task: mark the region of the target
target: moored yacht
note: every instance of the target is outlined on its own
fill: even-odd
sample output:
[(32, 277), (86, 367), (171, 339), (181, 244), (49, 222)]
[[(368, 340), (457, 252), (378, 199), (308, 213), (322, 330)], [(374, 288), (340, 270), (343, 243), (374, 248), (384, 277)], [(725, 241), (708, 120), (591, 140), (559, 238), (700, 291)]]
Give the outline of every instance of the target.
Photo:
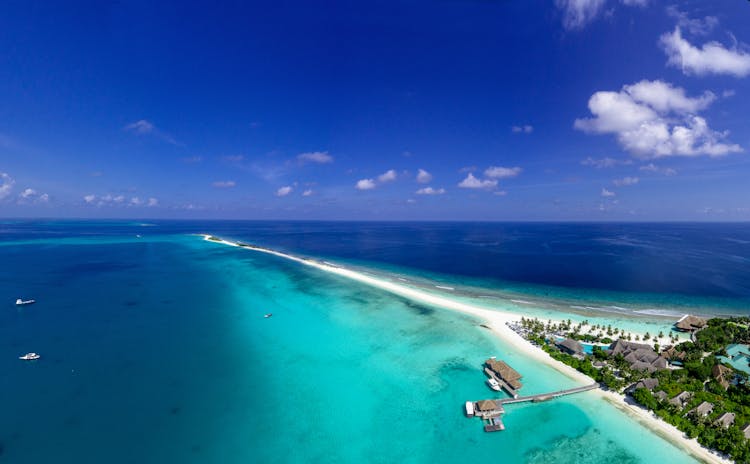
[(19, 359), (24, 360), (36, 360), (40, 358), (41, 357), (39, 354), (32, 352), (31, 352), (19, 357)]
[(28, 300), (23, 300), (20, 298), (19, 297), (16, 301), (16, 305), (27, 305), (35, 303), (35, 300), (32, 299)]
[(488, 378), (486, 382), (487, 384), (492, 390), (497, 391), (501, 391), (501, 387), (497, 380), (493, 378)]

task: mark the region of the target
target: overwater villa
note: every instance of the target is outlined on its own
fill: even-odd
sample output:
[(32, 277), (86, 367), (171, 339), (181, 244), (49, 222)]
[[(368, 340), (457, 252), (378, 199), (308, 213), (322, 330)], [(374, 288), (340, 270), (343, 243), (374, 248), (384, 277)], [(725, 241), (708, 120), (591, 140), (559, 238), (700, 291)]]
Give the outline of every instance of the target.
[(518, 395), (516, 391), (523, 386), (519, 379), (522, 378), (521, 374), (516, 371), (503, 361), (497, 360), (493, 357), (485, 361), (485, 372), (490, 378), (494, 378), (499, 384), (504, 389), (512, 396), (515, 397)]

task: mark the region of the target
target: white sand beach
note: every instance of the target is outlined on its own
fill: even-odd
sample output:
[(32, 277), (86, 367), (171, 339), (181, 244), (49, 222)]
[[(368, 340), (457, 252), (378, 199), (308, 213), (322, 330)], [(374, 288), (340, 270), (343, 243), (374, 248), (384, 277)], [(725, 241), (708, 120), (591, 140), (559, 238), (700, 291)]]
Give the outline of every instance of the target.
[[(506, 323), (517, 321), (525, 315), (505, 311), (491, 310), (452, 300), (452, 299), (371, 276), (330, 263), (302, 258), (265, 248), (246, 246), (248, 250), (266, 253), (287, 259), (378, 288), (414, 301), (467, 314), (475, 317), (505, 342), (532, 359), (549, 366), (572, 379), (579, 381), (582, 385), (589, 384), (594, 380), (569, 366), (555, 360), (542, 350), (529, 342), (508, 327)], [(590, 391), (637, 419), (641, 424), (705, 462), (728, 464), (732, 462), (711, 452), (702, 446), (694, 439), (689, 439), (675, 427), (661, 420), (642, 408), (627, 403), (625, 396), (599, 389)], [(240, 248), (240, 244), (208, 235), (202, 235), (205, 240)]]

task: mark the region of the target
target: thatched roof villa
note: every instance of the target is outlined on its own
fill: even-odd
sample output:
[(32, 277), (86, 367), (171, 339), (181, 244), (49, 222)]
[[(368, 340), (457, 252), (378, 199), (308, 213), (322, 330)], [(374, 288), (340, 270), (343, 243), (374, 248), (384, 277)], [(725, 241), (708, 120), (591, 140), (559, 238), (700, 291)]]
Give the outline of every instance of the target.
[(674, 325), (677, 330), (685, 332), (690, 332), (698, 330), (706, 326), (707, 322), (705, 319), (695, 316), (689, 315), (685, 315), (679, 320)]

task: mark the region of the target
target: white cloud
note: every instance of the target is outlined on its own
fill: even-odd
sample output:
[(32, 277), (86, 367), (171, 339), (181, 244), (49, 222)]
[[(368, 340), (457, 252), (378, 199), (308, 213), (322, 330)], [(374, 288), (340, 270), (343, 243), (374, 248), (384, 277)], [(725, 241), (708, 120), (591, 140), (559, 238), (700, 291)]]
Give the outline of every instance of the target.
[(155, 126), (150, 122), (146, 120), (139, 120), (124, 127), (124, 130), (133, 132), (137, 134), (152, 134), (155, 130)]
[(124, 126), (123, 130), (139, 135), (151, 135), (156, 136), (169, 143), (175, 145), (182, 145), (172, 137), (156, 128), (154, 124), (146, 120), (142, 119)]
[(529, 125), (524, 125), (522, 126), (512, 126), (511, 130), (512, 130), (513, 133), (523, 133), (528, 134), (532, 133), (534, 129), (533, 126)]
[(287, 195), (291, 193), (293, 191), (293, 187), (291, 186), (284, 186), (279, 188), (276, 192), (276, 196), (282, 197)]
[(631, 6), (635, 6), (642, 7), (646, 6), (649, 2), (649, 0), (621, 0), (624, 5)]
[(189, 164), (194, 164), (199, 163), (204, 159), (200, 156), (192, 156), (190, 157), (181, 158), (183, 162)]
[(112, 197), (112, 201), (116, 203), (123, 203), (125, 200), (125, 196), (123, 195), (119, 195), (113, 198)]
[(314, 193), (312, 189), (307, 189), (301, 194), (306, 197), (309, 196), (313, 195), (313, 193)]
[(310, 162), (311, 163), (315, 163), (324, 164), (333, 162), (333, 156), (329, 155), (327, 151), (318, 151), (314, 152), (310, 152), (302, 153), (297, 156), (298, 161), (303, 164)]
[(600, 91), (593, 94), (587, 104), (594, 117), (575, 121), (574, 127), (585, 132), (605, 134), (610, 133), (616, 135), (621, 145), (630, 153), (641, 158), (655, 158), (669, 156), (719, 156), (742, 151), (740, 145), (723, 143), (729, 132), (718, 132), (709, 128), (705, 119), (694, 114), (708, 107), (715, 98), (714, 93), (706, 92), (701, 96), (693, 98), (686, 96), (683, 89), (660, 81), (642, 81), (632, 85), (626, 85), (619, 92), (607, 91)]
[(18, 196), (17, 204), (42, 203), (47, 203), (49, 200), (49, 195), (45, 193), (43, 194), (38, 193), (35, 189), (29, 188), (25, 188)]
[(396, 180), (397, 176), (397, 172), (393, 169), (391, 169), (378, 176), (378, 180), (380, 183), (384, 183), (389, 182)]
[(617, 179), (613, 180), (613, 183), (617, 186), (629, 186), (634, 185), (639, 183), (639, 178), (637, 177), (629, 177), (629, 176), (621, 179)]
[(462, 188), (475, 189), (484, 189), (489, 190), (493, 189), (497, 187), (498, 181), (496, 180), (491, 180), (487, 179), (483, 180), (478, 179), (471, 173), (469, 173), (466, 178), (459, 183), (458, 187)]
[(418, 171), (416, 179), (418, 183), (428, 183), (432, 180), (433, 176), (428, 172), (425, 170), (420, 168)]
[(722, 44), (713, 41), (705, 44), (700, 48), (694, 46), (682, 37), (681, 30), (678, 25), (673, 32), (662, 35), (660, 41), (663, 48), (668, 57), (668, 64), (679, 68), (687, 75), (694, 74), (700, 76), (711, 74), (726, 74), (738, 77), (744, 77), (750, 74), (750, 54), (734, 47), (730, 49), (725, 48)]
[(605, 188), (602, 188), (601, 192), (601, 196), (604, 197), (613, 197), (616, 195), (615, 192), (610, 191)]
[(605, 4), (605, 0), (554, 0), (558, 9), (562, 10), (563, 14), (563, 24), (564, 28), (570, 30), (581, 29), (596, 18)]
[(610, 168), (619, 165), (628, 165), (632, 164), (632, 161), (628, 159), (622, 160), (618, 160), (610, 157), (606, 157), (599, 159), (595, 159), (591, 157), (588, 157), (580, 162), (585, 166), (590, 166), (594, 167), (598, 169), (606, 168)]
[(490, 178), (497, 179), (510, 178), (515, 177), (522, 172), (522, 168), (518, 167), (507, 168), (505, 167), (491, 166), (484, 171), (485, 176)]
[(217, 181), (212, 183), (213, 187), (218, 188), (231, 188), (236, 186), (236, 182), (232, 180), (227, 180), (225, 181)]
[(10, 195), (13, 187), (15, 183), (14, 179), (6, 173), (0, 173), (0, 200), (2, 200)]
[(419, 195), (440, 195), (445, 193), (446, 192), (444, 188), (436, 189), (435, 189), (431, 187), (425, 187), (416, 191), (415, 193)]
[(147, 202), (147, 206), (149, 207), (153, 207), (158, 206), (158, 199), (154, 198), (155, 197), (150, 197)]
[(356, 188), (359, 190), (371, 190), (375, 188), (376, 184), (374, 180), (372, 179), (360, 179), (356, 184)]
[(140, 206), (144, 203), (143, 202), (139, 197), (132, 197), (130, 201), (130, 205), (135, 206)]
[(244, 156), (244, 155), (239, 154), (241, 155), (228, 155), (222, 156), (222, 160), (232, 163), (237, 163), (243, 161), (245, 157)]
[(92, 194), (88, 194), (90, 195), (85, 195), (83, 198), (86, 203), (88, 204), (92, 204), (96, 200), (96, 196)]
[(673, 176), (677, 174), (676, 170), (672, 168), (662, 168), (652, 163), (648, 163), (650, 164), (640, 166), (639, 169), (640, 171), (658, 173), (668, 176)]
[(667, 14), (671, 17), (677, 20), (677, 25), (692, 34), (697, 35), (705, 35), (709, 33), (718, 25), (719, 21), (717, 17), (713, 16), (707, 16), (702, 19), (698, 18), (694, 19), (690, 18), (687, 13), (680, 11), (673, 5), (667, 7)]

